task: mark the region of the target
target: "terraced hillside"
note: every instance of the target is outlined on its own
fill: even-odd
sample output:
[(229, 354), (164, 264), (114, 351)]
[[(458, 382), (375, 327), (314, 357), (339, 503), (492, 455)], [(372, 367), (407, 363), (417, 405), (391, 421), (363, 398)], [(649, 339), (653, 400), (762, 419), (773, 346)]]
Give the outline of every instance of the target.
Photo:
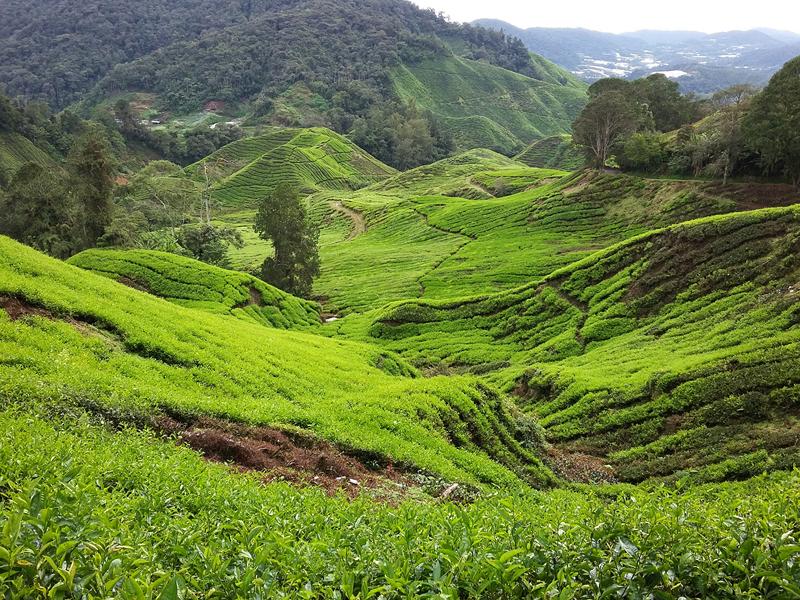
[[(314, 212), (324, 225), (321, 243), (322, 274), (314, 290), (325, 299), (329, 310), (350, 312), (379, 307), (389, 301), (420, 296), (423, 279), (465, 243), (466, 236), (430, 225), (416, 204), (417, 195), (434, 194), (467, 195), (480, 198), (492, 198), (490, 187), (495, 183), (498, 173), (512, 175), (518, 180), (525, 179), (531, 185), (552, 172), (526, 171), (522, 165), (491, 151), (475, 150), (440, 162), (403, 173), (352, 194), (321, 193), (310, 197), (308, 201)], [(353, 237), (345, 218), (331, 206), (340, 203), (363, 217), (366, 231)]]
[(530, 167), (553, 168), (571, 171), (581, 169), (585, 164), (585, 157), (578, 147), (573, 143), (572, 136), (568, 134), (552, 136), (536, 141), (514, 158)]
[[(161, 427), (166, 416), (188, 428), (214, 417), (231, 426), (270, 427), (304, 436), (311, 435), (350, 453), (401, 469), (420, 469), (452, 481), (519, 488), (523, 480), (545, 486), (553, 479), (535, 455), (529, 423), (516, 417), (509, 402), (494, 389), (472, 378), (419, 379), (405, 362), (377, 348), (296, 332), (283, 331), (176, 305), (95, 274), (56, 261), (5, 238), (0, 238), (0, 342), (3, 350), (0, 365), (0, 394), (4, 402), (40, 402), (58, 407), (80, 406), (128, 423), (148, 423)], [(223, 450), (223, 457), (236, 458), (236, 450)]]
[(399, 66), (392, 71), (391, 76), (396, 95), (407, 101), (412, 101), (440, 117), (451, 132), (459, 149), (488, 148), (507, 154), (518, 152), (534, 140), (549, 136), (567, 133), (586, 100), (584, 85), (568, 76), (560, 83), (532, 79), (523, 75), (457, 56), (427, 60), (419, 64)]
[(584, 455), (601, 457), (619, 479), (630, 481), (692, 473), (696, 480), (717, 480), (750, 476), (770, 468), (790, 468), (798, 462), (800, 357), (798, 276), (800, 272), (800, 208), (796, 206), (714, 216), (652, 231), (599, 252), (515, 291), (458, 302), (402, 302), (377, 316), (370, 333), (421, 367), (447, 367), (454, 372), (491, 372), (546, 429), (547, 438), (554, 443), (553, 461)]
[(321, 190), (355, 190), (390, 176), (396, 172), (368, 154), (342, 136), (324, 128), (299, 129), (279, 128), (259, 136), (238, 141), (228, 145), (186, 170), (195, 180), (205, 181), (206, 175), (213, 182), (212, 197), (220, 205), (227, 208), (251, 208), (261, 199), (270, 194), (279, 183), (290, 183), (301, 193), (308, 194)]
[[(333, 310), (348, 311), (377, 308), (388, 302), (414, 297), (445, 299), (508, 290), (531, 282), (613, 243), (655, 228), (697, 217), (759, 207), (785, 205), (798, 201), (790, 186), (735, 184), (724, 187), (713, 182), (656, 180), (610, 174), (590, 173), (569, 174), (552, 170), (528, 168), (504, 158), (478, 151), (405, 173), (355, 193), (336, 197), (366, 217), (366, 233), (354, 239), (329, 238), (322, 250), (323, 272), (317, 286), (318, 294), (327, 298)], [(499, 197), (490, 195), (499, 178), (507, 191), (524, 190)], [(309, 199), (320, 210), (326, 208), (331, 197), (325, 194)], [(518, 176), (497, 178), (497, 172)]]
[(35, 163), (53, 169), (59, 170), (60, 168), (50, 156), (19, 133), (0, 131), (0, 186), (4, 178), (9, 180), (25, 163)]
[(223, 269), (188, 258), (168, 253), (143, 250), (109, 250), (91, 249), (72, 257), (68, 262), (73, 265), (108, 277), (128, 286), (157, 296), (179, 305), (220, 314), (228, 314), (268, 326), (287, 329), (308, 328), (320, 324), (319, 307), (315, 304), (292, 296), (246, 273)]

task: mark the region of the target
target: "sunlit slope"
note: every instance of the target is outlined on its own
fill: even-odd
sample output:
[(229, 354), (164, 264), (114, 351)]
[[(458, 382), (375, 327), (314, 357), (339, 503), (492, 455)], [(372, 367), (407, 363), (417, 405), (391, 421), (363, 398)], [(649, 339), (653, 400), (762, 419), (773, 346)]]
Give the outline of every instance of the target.
[[(76, 593), (101, 598), (117, 587), (120, 597), (199, 598), (213, 592), (220, 598), (263, 596), (329, 598), (365, 595), (411, 598), (434, 594), (445, 597), (523, 599), (541, 594), (575, 598), (595, 598), (599, 590), (624, 588), (642, 596), (655, 592), (664, 597), (789, 597), (796, 588), (800, 506), (800, 475), (791, 473), (682, 491), (629, 488), (617, 496), (569, 491), (507, 495), (493, 494), (470, 503), (407, 501), (397, 504), (325, 496), (321, 490), (265, 482), (204, 461), (194, 453), (150, 434), (110, 430), (61, 414), (12, 411), (0, 411), (0, 470), (3, 474), (0, 520), (4, 525), (3, 549), (12, 548), (3, 570), (3, 585), (17, 591), (16, 598), (30, 598), (71, 578)], [(763, 577), (751, 577), (752, 572), (772, 573)]]
[(569, 132), (573, 121), (587, 100), (582, 84), (571, 80), (561, 84), (536, 80), (492, 65), (455, 56), (427, 60), (417, 65), (401, 65), (392, 70), (391, 77), (395, 91), (404, 101), (413, 101), (420, 107), (431, 111), (442, 119), (444, 125), (452, 134), (459, 149), (488, 148), (509, 154), (519, 150), (536, 139)]
[(371, 334), (421, 367), (447, 367), (453, 372), (495, 372), (494, 377), (519, 397), (521, 404), (537, 416), (560, 451), (602, 456), (624, 480), (638, 480), (700, 468), (699, 478), (718, 479), (751, 475), (769, 468), (790, 468), (798, 461), (800, 382), (800, 293), (796, 284), (800, 275), (800, 208), (793, 206), (710, 217), (647, 233), (602, 251), (518, 290), (459, 302), (405, 302), (388, 309), (374, 322)]
[[(464, 244), (464, 236), (430, 226), (414, 201), (418, 195), (431, 194), (467, 195), (479, 198), (491, 198), (492, 174), (510, 169), (517, 174), (522, 165), (493, 152), (477, 150), (406, 172), (354, 193), (340, 194), (327, 192), (312, 196), (309, 200), (312, 210), (323, 226), (321, 251), (322, 274), (314, 289), (324, 299), (330, 309), (349, 312), (379, 307), (390, 301), (416, 297), (423, 293), (421, 281)], [(363, 217), (365, 232), (351, 238), (352, 224), (331, 208), (332, 203), (341, 203)]]
[(281, 184), (288, 184), (301, 193), (308, 194), (321, 190), (355, 190), (389, 177), (397, 171), (382, 163), (342, 136), (326, 128), (298, 129), (284, 129), (276, 128), (263, 135), (238, 141), (228, 145), (201, 161), (187, 168), (187, 173), (202, 183), (208, 178), (213, 183), (212, 198), (223, 208), (251, 208)]
[(229, 314), (265, 325), (280, 328), (308, 328), (320, 324), (319, 306), (314, 303), (295, 297), (267, 284), (255, 277), (241, 272), (223, 269), (195, 260), (169, 253), (144, 250), (91, 249), (72, 257), (68, 262), (73, 265), (107, 276), (126, 285), (168, 300), (176, 304), (222, 314)]
[(510, 469), (539, 486), (550, 478), (526, 443), (525, 427), (519, 428), (507, 401), (488, 386), (468, 378), (414, 379), (412, 369), (390, 354), (364, 345), (335, 341), (308, 334), (276, 330), (240, 320), (185, 308), (47, 257), (6, 238), (0, 238), (0, 348), (0, 394), (9, 399), (73, 403), (132, 419), (153, 418), (165, 411), (174, 414), (202, 414), (251, 423), (308, 430), (351, 451), (366, 453), (456, 480), (515, 486), (521, 481)]
[[(411, 297), (450, 298), (514, 289), (630, 236), (655, 228), (703, 216), (753, 208), (789, 204), (799, 199), (790, 186), (733, 184), (724, 187), (714, 182), (651, 180), (630, 176), (586, 172), (570, 174), (551, 170), (522, 167), (517, 163), (492, 160), (481, 151), (475, 151), (397, 176), (353, 194), (337, 197), (366, 218), (367, 232), (351, 240), (340, 238), (323, 248), (323, 272), (316, 289), (339, 309), (360, 310)], [(501, 188), (511, 195), (492, 196)], [(328, 205), (316, 196), (311, 203)]]

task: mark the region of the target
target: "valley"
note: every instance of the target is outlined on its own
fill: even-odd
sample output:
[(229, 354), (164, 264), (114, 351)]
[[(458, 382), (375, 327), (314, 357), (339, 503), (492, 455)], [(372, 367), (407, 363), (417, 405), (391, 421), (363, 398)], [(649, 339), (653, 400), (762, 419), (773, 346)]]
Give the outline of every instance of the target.
[(10, 0), (0, 10), (0, 177), (0, 599), (11, 600), (385, 599), (798, 598), (800, 588), (800, 58), (782, 57), (796, 42), (791, 33), (770, 29), (714, 35), (643, 29), (626, 35), (540, 27), (519, 31), (498, 19), (463, 24), (404, 0), (148, 1), (127, 6), (116, 0), (49, 0), (33, 5)]

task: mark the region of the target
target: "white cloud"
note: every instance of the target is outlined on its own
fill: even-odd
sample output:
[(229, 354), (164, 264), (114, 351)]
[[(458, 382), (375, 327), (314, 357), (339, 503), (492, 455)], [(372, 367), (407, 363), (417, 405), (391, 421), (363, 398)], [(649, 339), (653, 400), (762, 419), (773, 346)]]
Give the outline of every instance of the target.
[(446, 13), (454, 20), (467, 22), (482, 18), (492, 18), (504, 20), (519, 27), (578, 27), (618, 33), (640, 29), (683, 30), (714, 32), (768, 27), (800, 31), (800, 2), (783, 0), (761, 0), (757, 3), (746, 4), (727, 0), (672, 0), (668, 3), (654, 3), (649, 5), (638, 0), (618, 0), (612, 4), (585, 0), (574, 0), (568, 3), (518, 0), (494, 0), (490, 3), (483, 0), (414, 0), (417, 5)]

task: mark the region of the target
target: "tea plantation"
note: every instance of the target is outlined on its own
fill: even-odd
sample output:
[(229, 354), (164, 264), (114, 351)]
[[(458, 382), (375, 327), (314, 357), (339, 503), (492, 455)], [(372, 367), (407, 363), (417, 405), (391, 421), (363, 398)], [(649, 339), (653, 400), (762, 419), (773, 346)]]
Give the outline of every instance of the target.
[[(548, 139), (514, 159), (489, 150), (474, 150), (403, 173), (394, 172), (330, 130), (276, 128), (231, 144), (189, 168), (175, 181), (211, 187), (217, 220), (251, 231), (255, 203), (283, 180), (301, 189), (311, 218), (320, 225), (321, 272), (312, 301), (296, 298), (249, 275), (150, 250), (91, 249), (62, 262), (0, 236), (0, 597), (6, 599), (395, 598), (800, 598), (800, 326), (800, 196), (788, 185), (641, 178), (610, 173), (562, 170), (568, 152), (541, 163)], [(262, 261), (271, 248), (252, 234), (230, 257), (237, 267)], [(426, 73), (398, 74), (409, 87)], [(454, 68), (481, 69), (464, 58)]]

